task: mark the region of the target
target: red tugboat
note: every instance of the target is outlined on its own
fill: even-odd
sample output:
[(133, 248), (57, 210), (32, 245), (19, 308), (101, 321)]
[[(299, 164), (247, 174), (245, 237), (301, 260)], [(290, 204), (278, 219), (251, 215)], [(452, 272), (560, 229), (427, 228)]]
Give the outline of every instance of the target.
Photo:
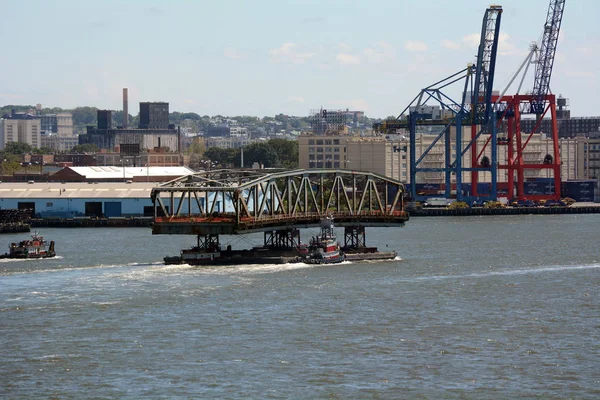
[(334, 231), (333, 220), (331, 217), (326, 217), (321, 220), (321, 231), (320, 235), (311, 239), (308, 247), (308, 251), (306, 255), (299, 257), (298, 261), (310, 264), (325, 264), (340, 263), (344, 261), (345, 257), (338, 242), (337, 242)]
[(30, 240), (24, 240), (19, 243), (11, 243), (9, 247), (9, 253), (5, 253), (4, 255), (0, 255), (0, 258), (21, 259), (46, 258), (57, 256), (54, 249), (54, 240), (49, 243), (44, 240), (43, 236), (37, 234), (37, 233), (32, 234)]

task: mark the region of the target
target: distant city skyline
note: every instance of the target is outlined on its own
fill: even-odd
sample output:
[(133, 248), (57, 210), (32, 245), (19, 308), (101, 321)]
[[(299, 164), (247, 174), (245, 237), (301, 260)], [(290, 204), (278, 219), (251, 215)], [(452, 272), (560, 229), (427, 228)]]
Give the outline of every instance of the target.
[[(363, 110), (372, 119), (399, 114), (422, 88), (463, 68), (475, 59), (484, 11), (490, 4), (489, 0), (470, 0), (417, 2), (382, 0), (355, 3), (339, 1), (231, 1), (211, 2), (172, 0), (108, 0), (101, 2), (75, 0), (33, 1), (26, 2), (4, 2), (0, 37), (4, 45), (3, 79), (0, 85), (0, 104), (41, 104), (45, 107), (71, 108), (85, 106), (122, 110), (122, 88), (129, 88), (129, 113), (136, 115), (139, 101), (169, 101), (171, 111), (230, 116), (245, 115), (261, 117), (280, 114), (307, 116), (311, 109), (322, 108)], [(600, 2), (589, 0), (567, 0), (551, 85), (553, 93), (568, 97), (573, 117), (600, 115), (595, 95), (599, 92), (600, 34), (597, 18), (600, 13)], [(507, 0), (498, 2), (503, 8), (495, 87), (501, 92), (524, 58), (532, 41), (541, 39), (549, 0)], [(530, 71), (522, 91), (533, 88), (533, 76)]]

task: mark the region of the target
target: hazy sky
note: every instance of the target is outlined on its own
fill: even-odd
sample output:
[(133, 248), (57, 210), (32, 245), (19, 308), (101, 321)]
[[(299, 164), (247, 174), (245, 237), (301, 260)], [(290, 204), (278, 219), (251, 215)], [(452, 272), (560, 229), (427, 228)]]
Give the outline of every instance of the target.
[[(84, 105), (120, 110), (122, 87), (129, 87), (129, 113), (137, 114), (139, 101), (169, 101), (171, 110), (204, 114), (271, 116), (280, 113), (305, 116), (318, 107), (360, 109), (372, 117), (396, 116), (422, 88), (463, 68), (474, 61), (484, 12), (492, 0), (417, 1), (259, 0), (234, 1), (222, 0), (28, 0), (0, 0), (2, 15), (0, 38), (3, 45), (0, 88), (0, 104), (37, 104), (67, 108)], [(600, 115), (598, 103), (600, 59), (600, 0), (567, 0), (551, 85), (552, 92), (569, 98), (573, 116)], [(526, 56), (530, 42), (540, 39), (548, 7), (548, 0), (506, 0), (497, 2), (504, 8), (495, 87), (501, 91)], [(524, 81), (528, 90), (534, 86), (532, 74)]]

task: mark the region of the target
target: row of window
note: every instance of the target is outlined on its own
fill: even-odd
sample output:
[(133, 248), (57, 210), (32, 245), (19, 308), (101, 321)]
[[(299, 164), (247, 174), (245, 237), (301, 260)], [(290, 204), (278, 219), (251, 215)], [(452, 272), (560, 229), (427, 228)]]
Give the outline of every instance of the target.
[(338, 139), (309, 139), (308, 142), (309, 145), (338, 145), (340, 144), (340, 140)]
[[(309, 156), (309, 160), (325, 160), (324, 155), (320, 154), (318, 154), (317, 153), (316, 158), (314, 154), (310, 154)], [(333, 160), (340, 160), (340, 156), (339, 154), (335, 154), (334, 156), (333, 154)]]
[[(326, 148), (320, 147), (308, 147), (309, 153), (324, 153), (322, 152), (329, 153), (338, 153), (340, 152), (340, 148), (335, 147), (337, 148), (327, 147)], [(345, 147), (344, 149), (343, 147), (344, 152), (346, 151)]]
[(311, 161), (309, 167), (312, 168), (340, 168), (340, 162), (338, 161), (333, 162), (329, 161), (324, 162), (322, 161), (318, 161), (314, 160), (316, 161)]

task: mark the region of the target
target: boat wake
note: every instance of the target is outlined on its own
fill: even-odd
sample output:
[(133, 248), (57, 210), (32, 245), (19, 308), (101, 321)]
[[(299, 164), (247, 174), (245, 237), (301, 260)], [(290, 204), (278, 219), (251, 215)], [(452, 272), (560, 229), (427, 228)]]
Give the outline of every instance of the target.
[[(0, 273), (0, 275), (31, 274), (58, 273), (62, 273), (76, 271), (90, 271), (106, 269), (112, 269), (136, 267), (148, 267), (165, 264), (158, 262), (156, 263), (139, 263), (117, 264), (103, 264), (84, 266), (62, 265), (58, 265), (54, 267), (41, 269), (32, 269), (22, 270), (6, 271), (9, 273)], [(56, 257), (41, 259), (1, 259), (0, 262), (12, 262), (33, 261), (37, 262), (45, 260), (58, 259), (64, 259), (61, 255)]]
[(300, 263), (288, 263), (284, 264), (243, 264), (231, 266), (187, 266), (190, 268), (199, 271), (217, 275), (251, 274), (263, 274), (281, 272), (298, 270), (303, 269), (309, 269), (319, 267), (328, 266), (330, 265), (324, 265)]
[(0, 259), (0, 263), (24, 262), (29, 262), (33, 261), (36, 262), (40, 262), (50, 260), (59, 260), (65, 258), (62, 256), (58, 256), (58, 255), (53, 257), (39, 258), (6, 258)]
[(487, 278), (497, 276), (510, 276), (527, 275), (560, 272), (570, 272), (580, 270), (600, 269), (600, 264), (596, 263), (597, 264), (565, 266), (551, 266), (523, 269), (505, 270), (482, 272), (478, 272), (469, 274), (451, 275), (425, 276), (401, 279), (397, 281), (410, 282), (419, 282), (429, 280), (444, 280), (467, 279), (474, 279)]

